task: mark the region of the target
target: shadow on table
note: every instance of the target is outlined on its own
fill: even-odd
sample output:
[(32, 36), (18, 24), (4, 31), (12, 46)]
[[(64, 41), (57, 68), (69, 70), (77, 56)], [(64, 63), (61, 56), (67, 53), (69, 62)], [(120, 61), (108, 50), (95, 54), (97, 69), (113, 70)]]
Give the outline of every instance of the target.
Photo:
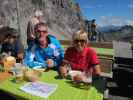
[(103, 94), (106, 87), (105, 86), (105, 81), (99, 78), (99, 79), (92, 80), (94, 81), (91, 83), (84, 83), (82, 82), (78, 83), (71, 80), (67, 80), (66, 83), (70, 84), (71, 86), (77, 88), (87, 90), (89, 90), (91, 86), (95, 87), (97, 90), (97, 91)]
[(9, 95), (10, 94), (4, 91), (0, 90), (0, 97), (1, 97), (6, 100), (16, 100), (13, 96)]
[[(64, 79), (62, 76), (58, 75), (53, 78), (57, 79)], [(70, 80), (71, 80), (71, 76), (68, 75), (65, 79)]]
[[(66, 79), (66, 83), (67, 83), (71, 86), (76, 88), (88, 90), (90, 88), (91, 84), (86, 84), (82, 82), (76, 82), (72, 81), (70, 76), (67, 76)], [(61, 79), (59, 80), (63, 79), (61, 76), (57, 75), (56, 77), (55, 75), (55, 79)]]
[(91, 86), (91, 84), (80, 82), (75, 82), (71, 80), (67, 80), (66, 83), (67, 83), (71, 86), (79, 89), (89, 90)]
[(0, 98), (1, 96), (3, 100), (27, 100), (27, 99), (13, 94), (2, 90), (0, 90)]
[(64, 79), (59, 75), (58, 75), (53, 78), (57, 79)]
[[(101, 79), (103, 78), (98, 78), (94, 79), (92, 83), (90, 85), (90, 83), (76, 82), (72, 81), (70, 77), (67, 77), (66, 80), (66, 84), (67, 82), (70, 86), (80, 89), (89, 90), (91, 86), (94, 86), (97, 90), (98, 92), (103, 93), (105, 88), (105, 81)], [(60, 76), (58, 75), (54, 77), (56, 78), (54, 79), (64, 79)]]

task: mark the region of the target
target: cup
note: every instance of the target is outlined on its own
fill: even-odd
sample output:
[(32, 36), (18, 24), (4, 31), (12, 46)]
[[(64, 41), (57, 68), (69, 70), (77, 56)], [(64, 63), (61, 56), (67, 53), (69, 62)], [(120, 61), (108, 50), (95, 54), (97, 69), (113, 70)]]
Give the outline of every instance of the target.
[(22, 81), (23, 79), (23, 67), (22, 69), (23, 65), (20, 63), (16, 63), (13, 68), (12, 71), (13, 69), (13, 74), (15, 77), (15, 82), (17, 82), (17, 83)]
[(86, 83), (92, 83), (92, 73), (90, 72), (83, 72), (83, 74), (85, 77), (83, 81)]

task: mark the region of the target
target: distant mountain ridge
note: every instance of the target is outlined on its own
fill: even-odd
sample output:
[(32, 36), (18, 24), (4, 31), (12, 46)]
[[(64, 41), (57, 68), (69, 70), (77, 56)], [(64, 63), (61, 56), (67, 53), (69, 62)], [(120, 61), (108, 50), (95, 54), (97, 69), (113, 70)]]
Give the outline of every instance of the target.
[(133, 37), (133, 26), (129, 25), (120, 26), (116, 26), (110, 25), (112, 26), (100, 27), (99, 26), (99, 30), (103, 33), (105, 38), (106, 38), (107, 41), (118, 40), (128, 41), (132, 41), (133, 38), (130, 37)]
[(116, 31), (120, 29), (122, 27), (120, 26), (109, 25), (107, 26), (99, 27), (99, 30), (103, 32)]

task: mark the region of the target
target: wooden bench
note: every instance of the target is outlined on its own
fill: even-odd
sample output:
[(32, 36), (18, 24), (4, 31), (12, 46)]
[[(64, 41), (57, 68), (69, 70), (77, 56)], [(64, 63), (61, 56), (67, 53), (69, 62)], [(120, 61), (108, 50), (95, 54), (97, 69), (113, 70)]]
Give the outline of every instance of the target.
[(102, 76), (108, 78), (112, 78), (113, 76), (112, 68), (113, 66), (113, 59), (103, 58), (99, 58), (100, 60), (100, 65), (102, 73), (101, 74)]

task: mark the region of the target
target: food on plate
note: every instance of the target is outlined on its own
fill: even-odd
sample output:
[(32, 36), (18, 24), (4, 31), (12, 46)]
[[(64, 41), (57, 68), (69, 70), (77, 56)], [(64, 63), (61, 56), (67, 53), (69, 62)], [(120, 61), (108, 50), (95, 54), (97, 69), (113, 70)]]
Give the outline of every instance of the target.
[(27, 70), (29, 71), (25, 71), (24, 74), (24, 78), (28, 81), (35, 82), (33, 81), (38, 81), (40, 76), (41, 76), (41, 72), (34, 70)]

